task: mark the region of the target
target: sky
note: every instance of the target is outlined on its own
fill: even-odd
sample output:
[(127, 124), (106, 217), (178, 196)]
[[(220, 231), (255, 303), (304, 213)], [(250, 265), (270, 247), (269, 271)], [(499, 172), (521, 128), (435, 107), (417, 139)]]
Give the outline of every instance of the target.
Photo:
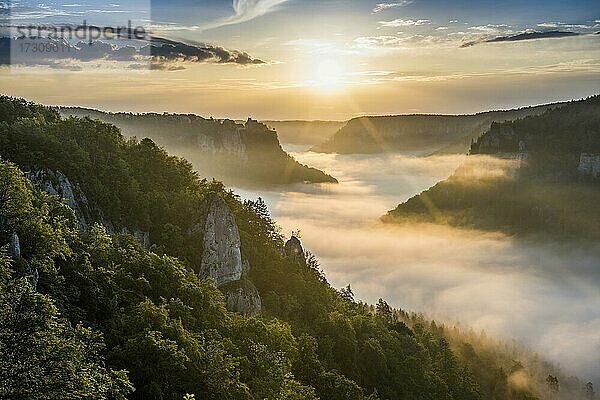
[(14, 54), (24, 43), (12, 40), (12, 66), (0, 70), (2, 93), (56, 105), (78, 105), (114, 111), (188, 112), (221, 118), (294, 119), (320, 119), (345, 120), (358, 115), (421, 113), (467, 113), (581, 98), (600, 92), (600, 1), (486, 1), (396, 0), (390, 1), (342, 0), (145, 0), (102, 2), (96, 0), (36, 2), (0, 0), (5, 36), (15, 37), (18, 25), (75, 26), (83, 23), (114, 27), (128, 24), (144, 27), (151, 40), (111, 40), (102, 36), (90, 46), (75, 39), (67, 41), (68, 52)]

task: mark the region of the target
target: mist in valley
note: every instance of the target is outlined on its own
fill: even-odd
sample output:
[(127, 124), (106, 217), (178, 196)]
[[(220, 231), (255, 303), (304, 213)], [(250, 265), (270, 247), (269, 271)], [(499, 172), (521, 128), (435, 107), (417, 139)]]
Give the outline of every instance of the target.
[(378, 218), (402, 202), (446, 178), (464, 161), (465, 156), (420, 157), (416, 154), (361, 156), (299, 152), (292, 155), (300, 162), (323, 170), (339, 179), (340, 185), (300, 185), (288, 187), (281, 192), (255, 192), (235, 190), (245, 198), (263, 197), (285, 235), (300, 229), (304, 247), (316, 255), (329, 281), (338, 289), (350, 284), (357, 298), (373, 304), (382, 297), (393, 306), (409, 311), (427, 310), (427, 316), (451, 325), (458, 324), (486, 332), (507, 341), (516, 340), (538, 352), (544, 357), (586, 380), (598, 381), (600, 374), (600, 292), (600, 246), (539, 242), (512, 238), (502, 234), (419, 223), (395, 225), (381, 223)]

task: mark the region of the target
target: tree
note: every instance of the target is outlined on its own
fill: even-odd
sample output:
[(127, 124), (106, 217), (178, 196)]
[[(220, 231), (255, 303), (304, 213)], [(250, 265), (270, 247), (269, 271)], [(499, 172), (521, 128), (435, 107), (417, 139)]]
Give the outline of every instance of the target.
[(115, 371), (104, 367), (102, 335), (80, 325), (73, 327), (66, 321), (60, 318), (54, 302), (47, 296), (36, 292), (26, 278), (14, 278), (8, 259), (5, 255), (0, 255), (0, 397), (15, 399), (86, 399), (90, 398), (105, 399), (125, 399), (127, 394), (133, 391), (125, 371)]
[(31, 185), (15, 164), (3, 162), (0, 157), (0, 216), (12, 220), (22, 218), (27, 212), (31, 211), (33, 196), (31, 190)]
[(585, 398), (588, 399), (592, 400), (595, 399), (595, 394), (593, 384), (592, 382), (588, 382), (585, 386)]
[(560, 386), (559, 381), (557, 377), (550, 374), (546, 379), (547, 387), (548, 385), (548, 390), (552, 393), (558, 393), (560, 390)]

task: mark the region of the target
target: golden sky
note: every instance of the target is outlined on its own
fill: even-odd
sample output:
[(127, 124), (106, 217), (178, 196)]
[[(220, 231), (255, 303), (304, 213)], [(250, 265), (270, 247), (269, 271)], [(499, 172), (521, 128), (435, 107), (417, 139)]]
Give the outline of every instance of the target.
[[(54, 105), (77, 105), (116, 111), (188, 112), (215, 117), (273, 119), (327, 119), (342, 120), (365, 114), (440, 113), (468, 113), (492, 109), (516, 107), (584, 97), (600, 91), (600, 43), (599, 6), (589, 1), (572, 2), (567, 10), (557, 1), (547, 2), (542, 15), (534, 0), (527, 8), (522, 2), (506, 1), (504, 9), (495, 2), (482, 1), (479, 5), (421, 0), (384, 3), (364, 1), (235, 0), (193, 2), (180, 0), (169, 9), (160, 1), (151, 3), (152, 19), (146, 21), (154, 35), (194, 46), (208, 44), (234, 52), (242, 52), (260, 63), (227, 62), (213, 58), (199, 60), (175, 58), (172, 70), (137, 70), (111, 58), (67, 60), (62, 58), (46, 65), (13, 66), (0, 70), (0, 83), (3, 93)], [(14, 8), (12, 22), (23, 20), (59, 23), (60, 18), (92, 18), (89, 10), (73, 12), (83, 6), (75, 4), (52, 7), (35, 3), (28, 8)], [(98, 16), (142, 15), (140, 11), (130, 6), (113, 4), (110, 9), (93, 9)], [(558, 32), (557, 37), (515, 39), (520, 33)]]

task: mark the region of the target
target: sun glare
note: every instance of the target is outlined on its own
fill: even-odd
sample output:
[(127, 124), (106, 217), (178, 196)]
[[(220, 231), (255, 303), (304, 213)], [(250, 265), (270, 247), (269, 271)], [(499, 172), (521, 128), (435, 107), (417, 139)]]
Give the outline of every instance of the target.
[(331, 91), (341, 89), (344, 85), (344, 76), (345, 72), (341, 63), (334, 59), (323, 59), (315, 62), (313, 68), (309, 72), (309, 76), (307, 80), (306, 85), (322, 91)]

